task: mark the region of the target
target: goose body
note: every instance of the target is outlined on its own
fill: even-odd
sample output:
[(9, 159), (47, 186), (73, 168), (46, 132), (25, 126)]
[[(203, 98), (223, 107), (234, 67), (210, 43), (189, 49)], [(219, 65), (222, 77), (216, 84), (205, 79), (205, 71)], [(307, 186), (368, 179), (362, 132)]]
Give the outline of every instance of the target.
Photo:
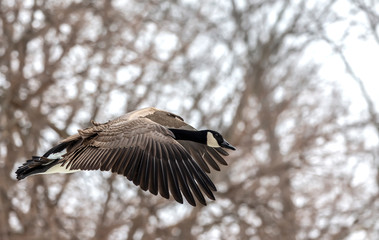
[(179, 116), (169, 112), (150, 107), (128, 113), (105, 123), (92, 122), (94, 126), (78, 131), (78, 133), (63, 140), (40, 157), (34, 156), (16, 170), (17, 179), (21, 180), (28, 176), (38, 174), (65, 173), (87, 170), (93, 170), (110, 171), (125, 176), (135, 184), (144, 190), (148, 190), (155, 195), (159, 194), (168, 199), (171, 194), (177, 202), (183, 203), (183, 195), (191, 205), (196, 206), (195, 198), (200, 204), (207, 205), (203, 193), (209, 198), (215, 200), (213, 193), (217, 189), (206, 173), (210, 173), (210, 167), (219, 171), (219, 164), (228, 165), (221, 155), (225, 156), (229, 155), (223, 148), (235, 150), (218, 132), (211, 130), (197, 130), (188, 124)]

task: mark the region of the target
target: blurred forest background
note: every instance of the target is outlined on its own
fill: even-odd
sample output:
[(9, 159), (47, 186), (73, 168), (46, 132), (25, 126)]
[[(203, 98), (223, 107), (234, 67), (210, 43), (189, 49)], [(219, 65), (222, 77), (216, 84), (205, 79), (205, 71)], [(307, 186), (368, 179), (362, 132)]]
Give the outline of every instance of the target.
[[(355, 39), (363, 45), (379, 47), (379, 2), (372, 0), (309, 1), (303, 0), (252, 0), (106, 1), (0, 0), (0, 240), (24, 239), (286, 239), (379, 239), (379, 155), (379, 104), (372, 96), (364, 75), (353, 65), (353, 61), (375, 67), (376, 63), (347, 56), (347, 39)], [(13, 171), (32, 155), (42, 154), (61, 139), (88, 125), (91, 119), (102, 122), (132, 110), (153, 106), (177, 113), (195, 127), (219, 130), (238, 150), (226, 159), (230, 165), (211, 175), (219, 190), (214, 201), (203, 207), (191, 207), (145, 193), (124, 178), (106, 173), (88, 172), (62, 175), (36, 176), (17, 182)], [(339, 67), (332, 66), (329, 73), (322, 70), (333, 57)], [(345, 95), (344, 85), (350, 85), (355, 97)], [(322, 61), (316, 61), (321, 52), (330, 52)], [(379, 52), (372, 47), (373, 55)]]

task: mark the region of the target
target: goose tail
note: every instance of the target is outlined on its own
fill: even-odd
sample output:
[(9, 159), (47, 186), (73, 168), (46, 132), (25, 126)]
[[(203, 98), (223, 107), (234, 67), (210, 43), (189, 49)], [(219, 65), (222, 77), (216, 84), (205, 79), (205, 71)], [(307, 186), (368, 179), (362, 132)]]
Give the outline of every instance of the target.
[(16, 174), (16, 178), (19, 180), (23, 179), (31, 175), (40, 174), (46, 174), (59, 172), (66, 173), (71, 172), (64, 167), (61, 160), (66, 153), (67, 147), (73, 143), (71, 142), (62, 142), (52, 148), (48, 151), (41, 157), (37, 156), (33, 156), (32, 159), (28, 160), (21, 166), (17, 169)]
[(57, 164), (59, 159), (50, 159), (43, 157), (33, 156), (32, 159), (26, 161), (23, 165), (18, 168), (16, 172), (16, 176), (18, 180), (21, 180), (31, 175), (44, 173), (45, 172), (54, 165), (56, 165)]

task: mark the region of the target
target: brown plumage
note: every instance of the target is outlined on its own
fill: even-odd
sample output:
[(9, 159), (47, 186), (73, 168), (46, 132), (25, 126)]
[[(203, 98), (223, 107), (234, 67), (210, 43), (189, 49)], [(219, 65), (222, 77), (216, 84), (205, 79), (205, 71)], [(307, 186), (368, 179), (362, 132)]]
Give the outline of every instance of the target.
[(41, 157), (34, 157), (19, 168), (16, 173), (18, 179), (22, 179), (30, 175), (60, 172), (69, 172), (77, 170), (92, 170), (111, 171), (125, 176), (135, 184), (140, 186), (144, 191), (148, 190), (155, 195), (159, 194), (165, 198), (169, 198), (170, 192), (176, 201), (183, 203), (183, 195), (191, 205), (196, 206), (196, 198), (201, 204), (207, 205), (203, 194), (214, 201), (213, 191), (216, 191), (216, 187), (207, 175), (210, 171), (210, 167), (220, 171), (219, 164), (228, 165), (220, 155), (228, 156), (228, 153), (220, 147), (236, 150), (218, 133), (211, 130), (198, 131), (191, 126), (184, 122), (182, 118), (174, 114), (154, 108), (147, 108), (131, 112), (113, 120), (102, 124), (93, 122), (93, 126), (82, 130), (78, 130), (78, 134), (73, 135), (65, 139), (58, 145), (51, 149)]

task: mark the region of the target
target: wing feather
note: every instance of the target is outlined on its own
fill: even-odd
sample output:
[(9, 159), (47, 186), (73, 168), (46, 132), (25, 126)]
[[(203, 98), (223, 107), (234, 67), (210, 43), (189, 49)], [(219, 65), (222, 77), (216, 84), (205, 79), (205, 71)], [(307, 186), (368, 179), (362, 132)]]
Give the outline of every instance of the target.
[(228, 165), (226, 161), (218, 154), (218, 150), (222, 148), (215, 148), (217, 149), (213, 148), (207, 147), (208, 152), (213, 158), (215, 160), (219, 163), (226, 166), (227, 165)]
[(124, 163), (124, 165), (121, 171), (117, 173), (127, 176), (128, 175), (130, 170), (135, 162), (134, 160), (136, 155), (137, 148), (135, 147), (131, 147), (129, 150), (128, 155), (129, 153), (128, 157)]
[(152, 194), (157, 195), (158, 191), (158, 172), (157, 164), (159, 164), (158, 160), (154, 157), (153, 158), (151, 161), (150, 169), (149, 174), (149, 190)]
[(159, 186), (158, 184), (159, 190), (159, 192), (161, 196), (168, 199), (169, 197), (168, 180), (168, 176), (167, 169), (164, 163), (164, 160), (160, 159), (159, 160), (159, 165), (158, 163), (159, 172), (158, 170), (159, 176), (159, 180), (158, 178)]
[(174, 172), (176, 173), (180, 187), (181, 191), (187, 200), (191, 205), (196, 205), (196, 203), (192, 195), (185, 177), (186, 176), (184, 172), (183, 174), (182, 168), (179, 165), (178, 161), (176, 160), (172, 161), (170, 161)]
[(220, 168), (217, 163), (224, 165), (227, 165), (226, 161), (218, 154), (225, 155), (229, 155), (226, 151), (221, 148), (214, 148), (206, 146), (206, 145), (195, 142), (188, 141), (182, 140), (177, 141), (188, 151), (204, 172), (210, 173), (210, 171), (209, 166), (218, 171), (220, 171)]
[(124, 160), (126, 160), (125, 151), (127, 150), (124, 148), (119, 148), (119, 150), (117, 154), (117, 155), (114, 156), (114, 163), (111, 169), (112, 172), (117, 173), (118, 173), (122, 163), (123, 163)]
[(136, 174), (136, 170), (138, 169), (138, 166), (140, 162), (140, 158), (142, 154), (141, 153), (140, 149), (136, 148), (134, 154), (132, 162), (131, 160), (130, 169), (129, 167), (128, 171), (125, 176), (131, 181), (132, 181)]
[(177, 202), (183, 203), (183, 200), (176, 175), (175, 174), (172, 166), (172, 162), (176, 160), (171, 161), (173, 160), (170, 161), (170, 152), (166, 147), (165, 145), (162, 145), (162, 153), (164, 152), (166, 154), (162, 154), (167, 158), (163, 158), (164, 168), (166, 168), (168, 173), (168, 182), (170, 191), (174, 198)]

